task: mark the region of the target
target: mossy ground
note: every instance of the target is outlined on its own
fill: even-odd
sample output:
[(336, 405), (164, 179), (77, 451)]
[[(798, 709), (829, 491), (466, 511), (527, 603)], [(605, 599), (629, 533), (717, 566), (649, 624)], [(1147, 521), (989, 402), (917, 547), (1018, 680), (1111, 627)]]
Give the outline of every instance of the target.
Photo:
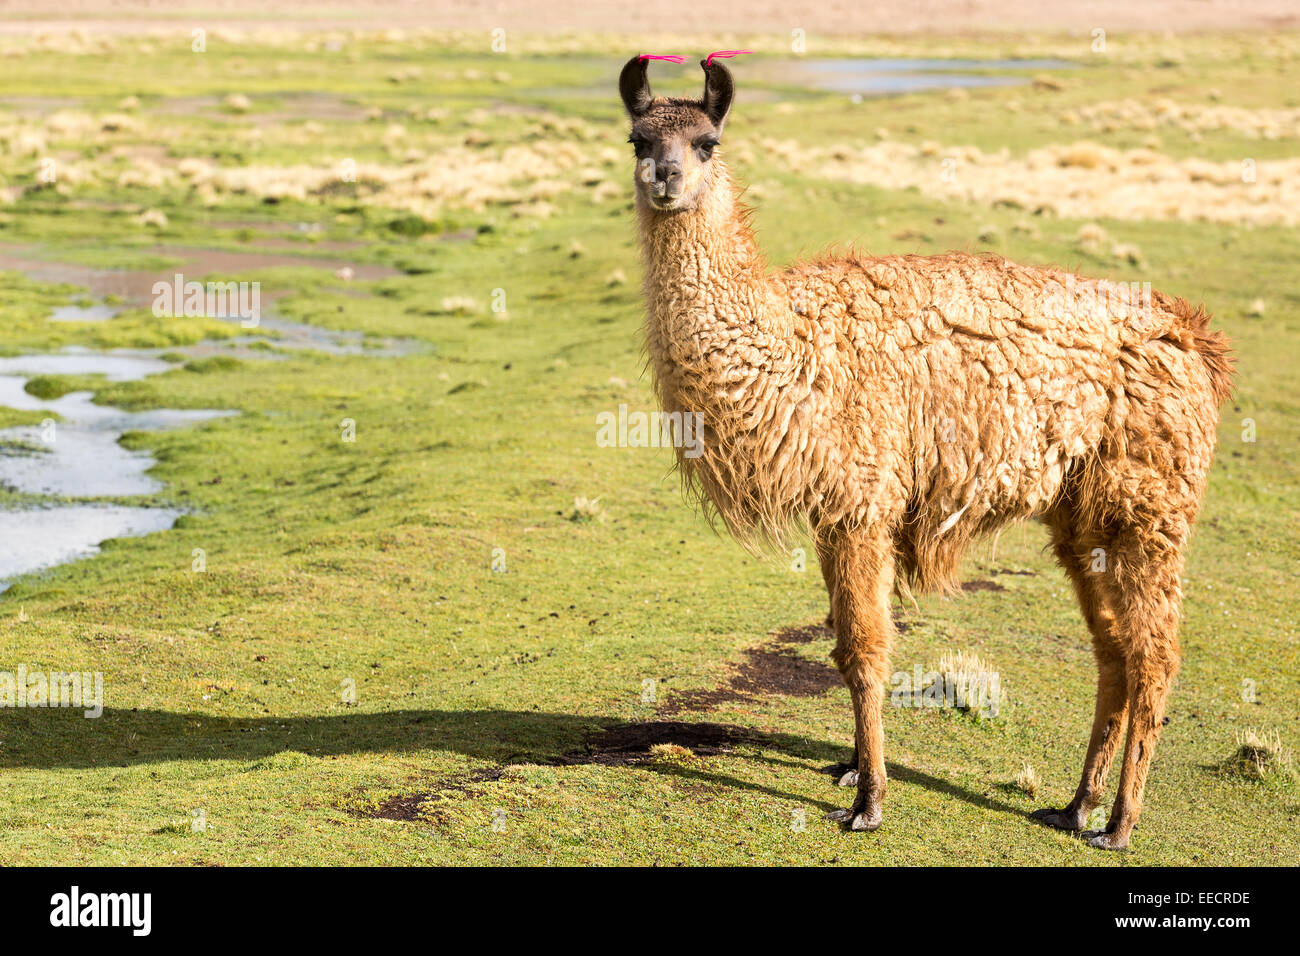
[[(665, 450), (597, 447), (597, 413), (654, 407), (640, 349), (637, 259), (614, 78), (622, 59), (594, 53), (493, 55), (434, 43), (348, 42), (340, 54), (252, 44), (191, 54), (186, 34), (137, 56), (126, 38), (104, 54), (45, 52), (0, 61), (5, 95), (61, 98), (98, 117), (135, 95), (134, 125), (74, 141), (49, 133), (46, 150), (105, 168), (197, 156), (221, 166), (405, 162), (404, 154), (473, 146), (486, 160), (519, 142), (619, 149), (618, 162), (589, 161), (624, 192), (601, 203), (573, 182), (541, 208), (514, 200), (447, 208), (436, 218), (338, 193), (275, 201), (233, 192), (202, 199), (187, 185), (120, 185), (102, 175), (66, 189), (31, 190), (0, 208), (0, 243), (54, 259), (140, 269), (169, 266), (160, 246), (257, 249), (396, 266), (399, 277), (348, 284), (311, 265), (239, 274), (282, 292), (281, 313), (323, 327), (418, 339), (422, 348), (400, 358), (276, 353), (267, 359), (197, 363), (133, 384), (46, 381), (51, 390), (91, 384), (101, 401), (126, 407), (231, 408), (242, 414), (182, 431), (127, 436), (157, 456), (158, 502), (192, 509), (171, 532), (109, 543), (99, 557), (22, 579), (0, 598), (0, 666), (103, 672), (107, 702), (102, 719), (56, 710), (0, 711), (0, 861), (9, 864), (743, 863), (1149, 865), (1293, 863), (1300, 853), (1300, 794), (1221, 771), (1243, 727), (1263, 727), (1293, 745), (1300, 716), (1295, 588), (1300, 432), (1300, 246), (1294, 229), (1154, 221), (1101, 223), (1111, 236), (1141, 248), (1140, 268), (1079, 246), (1079, 222), (965, 205), (811, 178), (767, 162), (760, 147), (735, 173), (760, 187), (755, 225), (773, 263), (849, 241), (868, 252), (985, 249), (1031, 263), (1058, 263), (1206, 301), (1239, 353), (1239, 393), (1223, 408), (1220, 453), (1186, 573), (1185, 658), (1131, 854), (1105, 855), (1026, 820), (1027, 811), (1072, 795), (1091, 720), (1094, 673), (1084, 625), (1036, 524), (970, 556), (965, 577), (1002, 586), (905, 609), (894, 667), (931, 669), (945, 650), (973, 650), (998, 669), (1008, 705), (991, 721), (945, 710), (891, 708), (885, 720), (891, 784), (882, 830), (853, 836), (819, 818), (849, 799), (817, 771), (852, 747), (848, 692), (748, 697), (672, 718), (740, 725), (751, 735), (726, 753), (692, 756), (667, 747), (633, 764), (562, 763), (599, 729), (652, 718), (682, 692), (712, 688), (776, 628), (812, 625), (826, 614), (819, 573), (743, 552), (684, 505)], [(866, 138), (878, 126), (899, 139), (1022, 151), (1080, 137), (1057, 117), (1079, 103), (1160, 96), (1273, 110), (1295, 106), (1296, 42), (1287, 36), (1153, 42), (1109, 59), (1082, 52), (1062, 91), (1023, 87), (864, 100), (802, 92), (745, 103), (745, 84), (728, 136), (732, 150), (768, 135), (828, 143)], [(174, 348), (239, 330), (215, 319), (159, 319), (136, 307), (107, 322), (50, 324), (45, 317), (83, 292), (0, 273), (0, 351), (122, 346)], [(1297, 139), (1257, 140), (1226, 129), (1192, 138), (1177, 129), (1161, 133), (1170, 156), (1294, 156)], [(5, 184), (31, 183), (38, 154), (0, 157)], [(1121, 128), (1085, 138), (1128, 149), (1147, 135)], [(573, 520), (575, 498), (598, 498), (605, 520)], [(1033, 801), (1014, 784), (1026, 762), (1042, 777)], [(820, 633), (793, 653), (824, 661), (831, 641)], [(402, 822), (370, 816), (389, 804), (412, 808)], [(232, 91), (251, 98), (247, 114), (220, 107)], [(32, 414), (0, 409), (0, 426), (35, 422)], [(314, 117), (305, 94), (342, 104)], [(141, 224), (143, 210), (163, 211), (166, 226)], [(931, 54), (934, 40), (893, 51)], [(401, 148), (385, 130), (405, 122)]]

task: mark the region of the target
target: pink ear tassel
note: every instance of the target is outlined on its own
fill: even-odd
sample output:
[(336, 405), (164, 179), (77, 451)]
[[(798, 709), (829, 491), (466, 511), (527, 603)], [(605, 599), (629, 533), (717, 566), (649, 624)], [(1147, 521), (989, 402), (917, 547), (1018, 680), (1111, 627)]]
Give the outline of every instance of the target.
[(726, 50), (722, 51), (716, 51), (710, 54), (706, 60), (706, 68), (711, 65), (712, 59), (716, 57), (723, 58), (729, 58), (740, 55), (754, 54), (754, 51), (746, 50)]
[(641, 54), (639, 60), (662, 60), (680, 64), (685, 62), (686, 57), (681, 55), (659, 55)]

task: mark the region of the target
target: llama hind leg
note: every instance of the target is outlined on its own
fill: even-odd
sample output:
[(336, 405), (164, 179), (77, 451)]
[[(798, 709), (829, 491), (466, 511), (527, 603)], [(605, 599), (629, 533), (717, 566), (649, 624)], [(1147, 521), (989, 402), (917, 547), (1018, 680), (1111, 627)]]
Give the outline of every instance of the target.
[(1144, 788), (1164, 719), (1166, 699), (1179, 665), (1178, 627), (1181, 601), (1180, 576), (1183, 564), (1181, 552), (1175, 548), (1131, 562), (1129, 568), (1118, 568), (1122, 595), (1116, 633), (1124, 642), (1128, 704), (1128, 727), (1118, 791), (1105, 831), (1086, 831), (1083, 836), (1091, 846), (1104, 849), (1126, 849), (1142, 808)]
[(830, 813), (827, 818), (845, 823), (851, 830), (874, 830), (881, 824), (886, 783), (886, 774), (883, 747), (883, 706), (893, 628), (889, 605), (894, 569), (892, 546), (888, 537), (857, 533), (841, 536), (833, 543), (836, 578), (834, 614), (837, 643), (832, 655), (850, 691), (854, 710), (856, 757), (856, 796), (851, 808)]
[(1074, 798), (1062, 809), (1043, 808), (1033, 813), (1032, 818), (1052, 827), (1073, 831), (1082, 831), (1089, 815), (1101, 802), (1107, 776), (1118, 744), (1128, 708), (1128, 700), (1125, 663), (1122, 658), (1103, 657), (1103, 650), (1097, 647), (1098, 685), (1093, 726), (1085, 758), (1084, 767)]
[(1102, 539), (1077, 533), (1067, 522), (1053, 525), (1054, 544), (1058, 559), (1072, 581), (1087, 625), (1091, 634), (1098, 671), (1097, 690), (1093, 724), (1080, 781), (1073, 800), (1062, 809), (1044, 808), (1031, 814), (1032, 818), (1052, 827), (1073, 831), (1083, 831), (1088, 815), (1101, 803), (1107, 775), (1120, 739), (1128, 707), (1127, 677), (1123, 651), (1114, 634), (1116, 597), (1110, 581), (1092, 570), (1093, 547), (1102, 547)]

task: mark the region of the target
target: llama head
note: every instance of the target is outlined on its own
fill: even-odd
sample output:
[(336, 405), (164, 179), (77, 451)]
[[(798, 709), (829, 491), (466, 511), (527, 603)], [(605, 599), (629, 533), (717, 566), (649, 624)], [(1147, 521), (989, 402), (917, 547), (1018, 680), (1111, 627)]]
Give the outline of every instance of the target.
[(631, 59), (622, 70), (619, 83), (620, 94), (632, 123), (629, 141), (634, 147), (636, 159), (635, 187), (638, 205), (663, 213), (675, 213), (695, 209), (719, 176), (713, 150), (719, 143), (734, 95), (734, 85), (731, 73), (720, 61), (700, 61), (706, 75), (702, 99), (653, 97), (648, 80), (649, 58), (638, 56)]

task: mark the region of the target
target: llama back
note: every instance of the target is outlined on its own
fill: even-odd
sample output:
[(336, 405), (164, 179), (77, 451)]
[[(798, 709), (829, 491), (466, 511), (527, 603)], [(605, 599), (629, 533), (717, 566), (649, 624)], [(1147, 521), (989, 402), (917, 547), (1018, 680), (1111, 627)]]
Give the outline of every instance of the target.
[[(1204, 313), (1146, 288), (1081, 278), (1061, 271), (1017, 266), (997, 258), (954, 255), (841, 260), (798, 266), (785, 274), (794, 308), (809, 323), (808, 339), (825, 341), (827, 327), (834, 328), (841, 362), (866, 372), (855, 384), (862, 394), (844, 404), (858, 409), (859, 475), (898, 474), (904, 503), (898, 519), (898, 551), (905, 574), (921, 590), (951, 590), (958, 561), (973, 538), (1019, 519), (1043, 515), (1073, 482), (1110, 480), (1087, 470), (1129, 453), (1135, 440), (1145, 444), (1141, 453), (1208, 467), (1218, 406), (1230, 376), (1223, 340), (1209, 329)], [(879, 500), (879, 493), (860, 488), (846, 491), (844, 500)], [(1158, 432), (1167, 447), (1147, 448)], [(1148, 399), (1146, 406), (1132, 401), (1135, 393)]]

